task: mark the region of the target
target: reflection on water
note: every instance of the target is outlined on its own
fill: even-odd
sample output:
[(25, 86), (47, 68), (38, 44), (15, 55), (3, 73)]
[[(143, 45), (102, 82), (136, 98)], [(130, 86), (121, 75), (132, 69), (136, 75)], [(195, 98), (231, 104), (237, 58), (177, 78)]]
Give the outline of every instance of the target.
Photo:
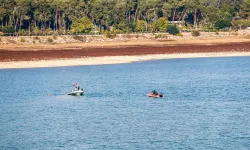
[[(234, 58), (211, 58), (162, 60), (141, 62), (129, 64), (71, 67), (0, 70), (0, 121), (0, 149), (250, 149), (250, 135), (250, 61), (250, 57), (236, 57)], [(86, 92), (84, 97), (73, 97), (65, 94), (71, 90), (72, 83), (80, 83)], [(164, 93), (165, 97), (160, 99), (148, 98), (145, 94), (154, 89)]]

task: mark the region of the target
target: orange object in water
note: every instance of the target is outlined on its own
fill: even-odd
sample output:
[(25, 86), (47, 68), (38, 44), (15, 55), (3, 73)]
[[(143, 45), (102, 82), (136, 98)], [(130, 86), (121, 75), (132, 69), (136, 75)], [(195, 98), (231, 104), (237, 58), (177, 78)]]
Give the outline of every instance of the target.
[(158, 94), (154, 94), (151, 92), (146, 95), (149, 97), (159, 98), (163, 97), (163, 94), (160, 94), (156, 93)]

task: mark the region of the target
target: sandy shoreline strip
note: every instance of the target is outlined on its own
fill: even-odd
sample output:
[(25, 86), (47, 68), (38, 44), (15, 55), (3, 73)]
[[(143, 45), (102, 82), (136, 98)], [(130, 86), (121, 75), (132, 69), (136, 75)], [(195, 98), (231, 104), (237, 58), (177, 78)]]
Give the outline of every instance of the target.
[(48, 60), (26, 61), (16, 61), (4, 62), (0, 62), (0, 69), (5, 69), (24, 68), (32, 68), (53, 67), (74, 66), (92, 65), (96, 65), (115, 64), (128, 63), (141, 61), (154, 60), (167, 59), (188, 58), (194, 58), (215, 57), (227, 57), (246, 56), (250, 56), (250, 52), (215, 52), (210, 53), (190, 53), (168, 54), (155, 54), (147, 55), (125, 56), (114, 56), (92, 57), (81, 58), (67, 59), (62, 59)]

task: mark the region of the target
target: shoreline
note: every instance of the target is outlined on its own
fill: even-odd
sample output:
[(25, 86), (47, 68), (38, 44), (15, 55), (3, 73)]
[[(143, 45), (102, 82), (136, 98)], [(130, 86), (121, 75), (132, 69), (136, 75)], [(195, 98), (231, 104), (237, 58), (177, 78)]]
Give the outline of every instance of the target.
[(69, 43), (58, 43), (36, 44), (24, 44), (26, 43), (18, 44), (19, 43), (13, 44), (1, 44), (0, 42), (0, 52), (3, 51), (41, 51), (54, 50), (54, 51), (58, 50), (62, 51), (63, 50), (73, 50), (87, 48), (85, 49), (102, 48), (110, 48), (131, 47), (140, 47), (144, 46), (149, 47), (147, 46), (155, 47), (176, 46), (176, 45), (180, 46), (187, 45), (215, 45), (226, 44), (231, 43), (229, 44), (242, 43), (249, 43), (250, 41), (250, 37), (242, 36), (226, 36), (216, 37), (210, 36), (212, 37), (202, 37), (190, 38), (190, 37), (179, 39), (169, 39), (165, 38), (155, 39), (126, 39), (110, 41), (103, 41), (99, 42), (97, 41), (93, 42)]
[(171, 40), (155, 40), (136, 39), (100, 43), (96, 42), (92, 43), (76, 43), (60, 44), (28, 45), (21, 45), (17, 44), (9, 45), (4, 45), (0, 44), (0, 69), (23, 68), (59, 67), (66, 66), (96, 65), (115, 64), (128, 63), (141, 61), (165, 59), (190, 58), (219, 57), (250, 56), (250, 37), (223, 37), (210, 37), (193, 39)]
[(82, 58), (66, 59), (61, 59), (47, 60), (25, 61), (17, 61), (1, 62), (0, 65), (0, 69), (8, 69), (29, 68), (37, 68), (58, 67), (79, 66), (99, 65), (118, 64), (119, 64), (136, 62), (154, 60), (172, 59), (191, 58), (199, 58), (220, 57), (244, 57), (250, 56), (250, 52), (234, 52), (231, 51), (227, 52), (221, 52), (199, 53), (187, 53), (165, 54), (155, 54), (143, 55), (139, 55), (127, 56), (129, 55), (121, 56), (113, 56), (91, 57)]

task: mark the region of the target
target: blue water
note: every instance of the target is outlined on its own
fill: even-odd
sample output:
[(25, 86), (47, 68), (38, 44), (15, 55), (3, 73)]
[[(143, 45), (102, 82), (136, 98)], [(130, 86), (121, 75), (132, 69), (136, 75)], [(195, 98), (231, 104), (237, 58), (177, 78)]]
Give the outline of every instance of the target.
[[(250, 150), (250, 57), (231, 57), (225, 58), (177, 59), (140, 62), (128, 64), (49, 68), (0, 70), (0, 149), (20, 149), (24, 150), (33, 149), (49, 150), (54, 149), (113, 149), (138, 150), (153, 149), (203, 149)], [(80, 83), (85, 90), (86, 95), (82, 97), (74, 97), (65, 95), (71, 88), (72, 83)], [(165, 94), (165, 97), (161, 99), (147, 98), (146, 93), (154, 89)]]

